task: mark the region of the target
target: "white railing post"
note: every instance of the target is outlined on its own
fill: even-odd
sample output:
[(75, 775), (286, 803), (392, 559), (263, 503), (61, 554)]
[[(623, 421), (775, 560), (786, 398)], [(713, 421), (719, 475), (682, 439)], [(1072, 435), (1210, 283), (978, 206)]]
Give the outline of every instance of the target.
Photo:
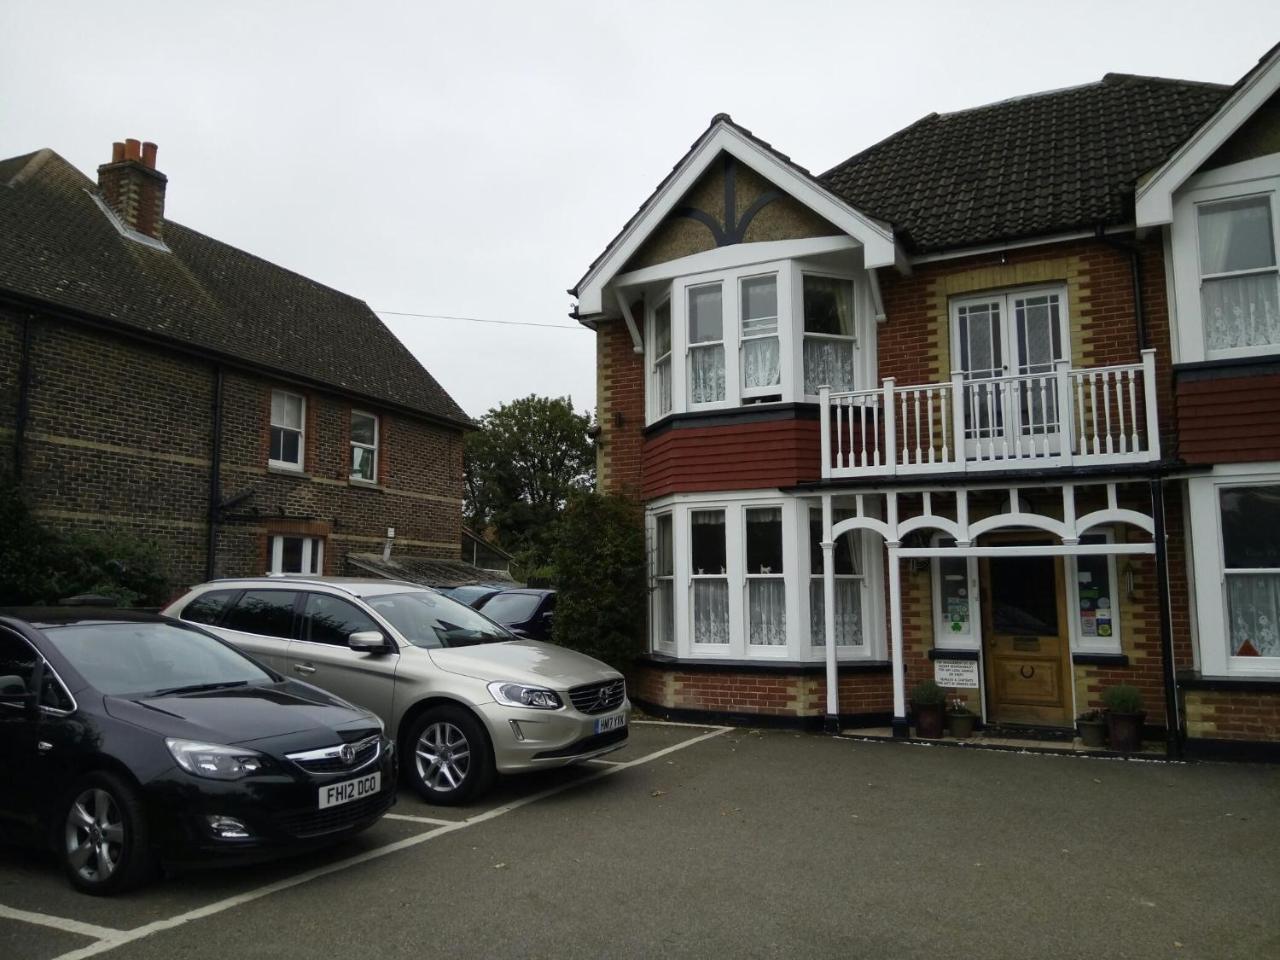
[(884, 412), (885, 460), (890, 476), (897, 473), (897, 465), (896, 416), (894, 406), (895, 378), (883, 378), (882, 389)]
[(821, 475), (823, 479), (830, 479), (832, 472), (831, 455), (831, 440), (830, 395), (831, 389), (829, 385), (820, 385), (819, 390), (820, 412), (820, 428), (822, 448), (821, 453)]
[(953, 461), (963, 469), (966, 459), (967, 444), (965, 434), (965, 419), (966, 403), (963, 371), (955, 370), (951, 374), (952, 396), (952, 432), (953, 438), (952, 455)]
[(1056, 387), (1055, 385), (1057, 415), (1059, 427), (1059, 452), (1064, 464), (1069, 465), (1073, 462), (1074, 440), (1074, 426), (1070, 379), (1069, 361), (1064, 359), (1056, 361), (1055, 365)]
[(1161, 455), (1160, 450), (1159, 421), (1157, 406), (1157, 391), (1155, 357), (1155, 348), (1146, 348), (1141, 351), (1142, 359), (1144, 396), (1146, 408), (1146, 423), (1148, 454), (1150, 459), (1159, 460)]

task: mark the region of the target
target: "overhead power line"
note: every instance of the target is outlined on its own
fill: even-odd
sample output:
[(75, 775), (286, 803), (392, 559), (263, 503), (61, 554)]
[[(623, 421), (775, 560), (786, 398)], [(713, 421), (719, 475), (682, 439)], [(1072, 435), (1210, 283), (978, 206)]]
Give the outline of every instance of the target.
[(583, 327), (576, 325), (541, 323), (529, 321), (491, 319), (450, 315), (439, 315), (409, 312), (382, 310), (374, 310), (377, 314), (385, 315), (432, 319), (452, 320), (503, 325), (513, 325), (568, 330), (583, 330)]

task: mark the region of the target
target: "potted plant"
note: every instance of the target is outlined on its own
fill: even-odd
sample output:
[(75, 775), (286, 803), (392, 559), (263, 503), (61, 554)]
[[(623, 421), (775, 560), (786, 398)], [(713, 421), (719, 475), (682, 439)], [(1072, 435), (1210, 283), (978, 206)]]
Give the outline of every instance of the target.
[(1126, 684), (1117, 684), (1106, 689), (1103, 693), (1102, 698), (1106, 711), (1110, 744), (1112, 749), (1124, 753), (1136, 752), (1141, 747), (1141, 737), (1145, 716), (1140, 692), (1133, 686)]
[(1099, 709), (1090, 709), (1081, 714), (1077, 720), (1078, 731), (1084, 746), (1097, 748), (1106, 746), (1107, 728), (1107, 720), (1103, 711)]
[(978, 717), (968, 706), (965, 700), (959, 696), (949, 700), (946, 718), (948, 731), (952, 736), (958, 739), (967, 739), (972, 737)]
[(912, 715), (915, 721), (916, 735), (921, 738), (936, 739), (943, 737), (945, 694), (941, 687), (931, 678), (915, 684), (910, 693), (910, 702)]

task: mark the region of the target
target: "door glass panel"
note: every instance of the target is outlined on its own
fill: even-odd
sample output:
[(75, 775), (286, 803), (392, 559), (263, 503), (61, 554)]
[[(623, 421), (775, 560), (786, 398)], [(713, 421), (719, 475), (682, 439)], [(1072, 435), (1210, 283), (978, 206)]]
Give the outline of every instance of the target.
[(8, 695), (20, 695), (28, 693), (38, 659), (35, 649), (23, 639), (8, 633), (0, 631), (0, 693)]
[(226, 615), (222, 624), (224, 628), (258, 635), (291, 639), (293, 634), (293, 611), (297, 592), (278, 590), (261, 590), (257, 591), (246, 591)]
[(966, 434), (969, 439), (990, 438), (1003, 431), (1002, 397), (993, 384), (986, 382), (1003, 374), (1001, 319), (1001, 301), (990, 301), (985, 303), (965, 304), (956, 308), (961, 365), (966, 383), (964, 401)]
[(308, 639), (314, 642), (346, 647), (351, 633), (370, 631), (382, 633), (381, 628), (365, 613), (343, 599), (320, 594), (307, 594), (306, 610), (309, 626)]
[(1057, 601), (1057, 588), (1054, 559), (1047, 557), (997, 557), (991, 559), (989, 569), (991, 582), (992, 628), (995, 633), (1039, 636), (1057, 636), (1059, 632)]
[(1061, 346), (1059, 297), (1055, 293), (1013, 299), (1017, 342), (1018, 373), (1024, 378), (1016, 383), (1021, 430), (1024, 435), (1034, 433), (1053, 433), (1057, 431), (1057, 383), (1052, 375)]

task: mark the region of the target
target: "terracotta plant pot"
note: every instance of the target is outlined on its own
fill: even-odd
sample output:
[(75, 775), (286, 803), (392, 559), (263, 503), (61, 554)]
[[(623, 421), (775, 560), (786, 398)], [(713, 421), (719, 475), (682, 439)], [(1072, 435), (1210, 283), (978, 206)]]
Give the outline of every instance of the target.
[(920, 738), (937, 739), (943, 737), (944, 717), (944, 704), (940, 703), (930, 704), (920, 704), (912, 703), (911, 707), (916, 730), (916, 736)]
[(960, 739), (967, 739), (973, 736), (978, 718), (975, 713), (947, 713), (947, 721), (948, 731), (953, 738)]
[(1112, 750), (1124, 753), (1131, 753), (1139, 751), (1141, 747), (1141, 738), (1145, 717), (1145, 712), (1133, 714), (1122, 714), (1108, 711), (1107, 717), (1110, 745)]
[(1098, 748), (1105, 747), (1107, 743), (1107, 723), (1104, 719), (1090, 720), (1080, 719), (1078, 723), (1078, 731), (1084, 746)]

